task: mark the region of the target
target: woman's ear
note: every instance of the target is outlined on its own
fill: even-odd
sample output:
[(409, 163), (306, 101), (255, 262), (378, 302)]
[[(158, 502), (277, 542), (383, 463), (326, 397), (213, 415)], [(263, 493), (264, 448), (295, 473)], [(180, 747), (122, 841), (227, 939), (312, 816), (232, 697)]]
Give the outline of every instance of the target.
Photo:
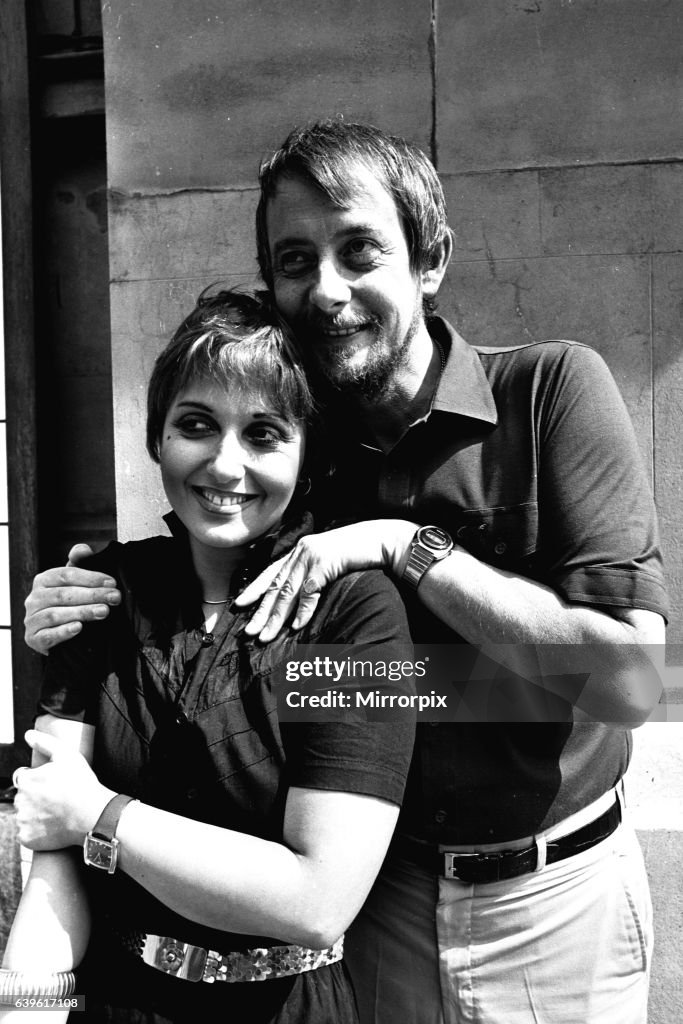
[(421, 271), (420, 276), (423, 296), (427, 298), (434, 298), (440, 287), (452, 254), (453, 244), (453, 235), (449, 228), (433, 253), (430, 266)]

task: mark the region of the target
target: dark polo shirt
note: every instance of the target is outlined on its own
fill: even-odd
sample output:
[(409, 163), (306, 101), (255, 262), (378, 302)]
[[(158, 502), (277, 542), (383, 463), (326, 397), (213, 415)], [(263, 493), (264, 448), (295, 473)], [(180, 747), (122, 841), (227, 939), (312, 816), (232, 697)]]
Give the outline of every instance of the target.
[[(558, 340), (511, 348), (476, 348), (468, 345), (443, 319), (431, 318), (428, 329), (447, 358), (429, 415), (412, 425), (387, 455), (365, 444), (360, 425), (340, 406), (330, 414), (336, 470), (321, 493), (321, 514), (329, 520), (395, 517), (440, 525), (478, 559), (549, 586), (565, 600), (602, 608), (642, 608), (666, 615), (667, 608), (654, 506), (630, 421), (612, 377), (599, 354), (581, 344)], [(503, 841), (544, 829), (593, 801), (622, 778), (632, 750), (629, 730), (600, 724), (520, 722), (510, 723), (421, 725), (400, 827), (413, 835), (457, 843)], [(414, 641), (421, 643), (453, 643), (453, 658), (467, 669), (477, 653), (408, 594), (407, 601)]]

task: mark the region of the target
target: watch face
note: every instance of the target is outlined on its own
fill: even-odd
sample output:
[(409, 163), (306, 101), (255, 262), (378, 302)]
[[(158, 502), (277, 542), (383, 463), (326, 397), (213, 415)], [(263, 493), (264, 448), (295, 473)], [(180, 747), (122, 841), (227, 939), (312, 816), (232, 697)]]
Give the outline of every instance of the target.
[(432, 526), (426, 526), (421, 528), (418, 532), (417, 540), (432, 550), (439, 551), (449, 549), (453, 546), (451, 538), (448, 533), (438, 527)]
[(84, 842), (84, 859), (85, 863), (93, 867), (113, 873), (116, 865), (117, 843), (115, 839), (110, 842), (105, 840), (101, 840), (91, 835), (87, 835)]

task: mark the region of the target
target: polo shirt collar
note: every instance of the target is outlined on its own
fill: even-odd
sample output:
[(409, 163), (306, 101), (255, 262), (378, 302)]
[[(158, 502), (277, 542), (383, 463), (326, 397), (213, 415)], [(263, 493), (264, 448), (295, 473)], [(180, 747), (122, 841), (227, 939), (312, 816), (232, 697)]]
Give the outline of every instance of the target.
[(442, 317), (434, 316), (428, 320), (427, 326), (434, 341), (441, 346), (446, 356), (446, 362), (437, 388), (431, 410), (452, 413), (494, 425), (498, 423), (498, 414), (494, 398), (483, 367), (476, 351)]

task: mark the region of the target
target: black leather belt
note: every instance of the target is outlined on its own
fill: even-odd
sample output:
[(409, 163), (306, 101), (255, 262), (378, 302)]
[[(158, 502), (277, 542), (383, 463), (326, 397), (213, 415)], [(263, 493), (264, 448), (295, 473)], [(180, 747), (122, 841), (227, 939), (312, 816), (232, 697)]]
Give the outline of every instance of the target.
[[(491, 853), (468, 853), (440, 851), (434, 843), (426, 843), (405, 835), (397, 835), (391, 845), (391, 851), (444, 878), (458, 880), (467, 884), (492, 882), (512, 878), (535, 871), (538, 861), (538, 850), (536, 845), (522, 850), (507, 850)], [(559, 838), (547, 842), (546, 863), (551, 864), (591, 848), (612, 834), (621, 821), (621, 808), (618, 800), (600, 817), (575, 831)]]

